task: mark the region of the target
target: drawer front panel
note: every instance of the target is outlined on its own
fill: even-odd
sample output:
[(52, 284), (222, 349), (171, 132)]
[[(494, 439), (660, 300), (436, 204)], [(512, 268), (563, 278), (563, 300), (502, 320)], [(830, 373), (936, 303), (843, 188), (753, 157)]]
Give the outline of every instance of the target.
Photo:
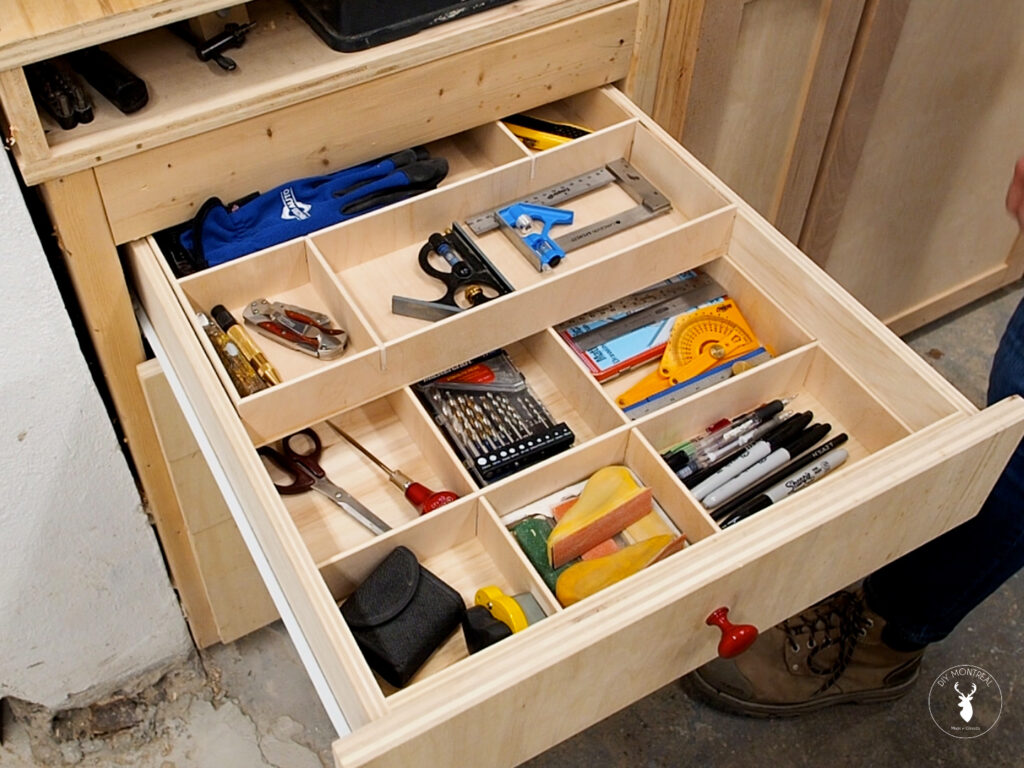
[(755, 517), (685, 551), (687, 562), (669, 560), (603, 593), (609, 597), (585, 608), (583, 604), (538, 626), (530, 642), (493, 648), (493, 656), (471, 658), (458, 676), (427, 690), (412, 692), (390, 715), (335, 743), (335, 760), (341, 768), (402, 768), (408, 766), (515, 765), (581, 730), (715, 657), (719, 633), (703, 622), (719, 606), (731, 607), (731, 619), (764, 629), (971, 517), (996, 479), (1008, 454), (1024, 435), (1024, 403), (1016, 397), (967, 419), (957, 418), (927, 434), (917, 435), (891, 456), (880, 455), (863, 472), (836, 476), (834, 485), (808, 489), (803, 507), (776, 508), (770, 515)]
[(229, 492), (235, 494), (262, 551), (257, 559), (265, 557), (275, 575), (287, 604), (278, 611), (288, 610), (299, 624), (329, 689), (353, 729), (386, 712), (382, 701), (371, 692), (377, 690), (367, 667), (351, 661), (359, 656), (353, 638), (344, 630), (336, 606), (293, 525), (273, 513), (280, 508), (280, 500), (220, 384), (206, 360), (186, 319), (179, 311), (167, 311), (177, 303), (164, 274), (145, 241), (128, 249), (128, 262), (137, 292), (158, 336), (230, 484)]

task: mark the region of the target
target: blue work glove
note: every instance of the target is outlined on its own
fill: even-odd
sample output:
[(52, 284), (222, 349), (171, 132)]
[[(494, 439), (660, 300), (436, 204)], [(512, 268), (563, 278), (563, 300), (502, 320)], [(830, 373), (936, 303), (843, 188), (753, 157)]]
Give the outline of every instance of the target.
[(195, 218), (192, 227), (181, 233), (180, 242), (194, 257), (199, 264), (211, 267), (267, 247), (298, 237), (434, 188), (447, 175), (448, 165), (444, 158), (431, 158), (425, 150), (407, 149), (386, 158), (358, 165), (329, 174), (290, 181), (256, 197), (233, 209), (226, 208), (217, 197), (208, 200)]

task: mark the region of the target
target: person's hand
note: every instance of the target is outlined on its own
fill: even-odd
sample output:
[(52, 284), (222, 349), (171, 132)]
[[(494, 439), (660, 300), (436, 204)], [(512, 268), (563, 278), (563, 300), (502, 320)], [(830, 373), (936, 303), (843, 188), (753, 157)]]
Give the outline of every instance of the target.
[(1024, 231), (1024, 155), (1017, 160), (1014, 169), (1014, 174), (1006, 196), (1006, 205), (1007, 209), (1017, 220), (1022, 231)]

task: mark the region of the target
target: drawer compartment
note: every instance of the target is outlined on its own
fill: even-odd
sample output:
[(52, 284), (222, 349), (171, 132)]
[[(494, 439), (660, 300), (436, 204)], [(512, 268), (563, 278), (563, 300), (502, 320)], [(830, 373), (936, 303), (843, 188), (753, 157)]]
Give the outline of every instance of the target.
[[(219, 287), (236, 309), (260, 283), (260, 263), (288, 264), (290, 277), (258, 288), (325, 304), (359, 329), (352, 356), (319, 368), (290, 369), (283, 384), (244, 399), (233, 395), (191, 317), (213, 297), (214, 274), (176, 281), (149, 239), (127, 250), (138, 293), (239, 502), (241, 524), (250, 527), (309, 651), (329, 709), (340, 709), (352, 733), (337, 741), (334, 757), (341, 766), (517, 764), (713, 657), (718, 633), (703, 624), (709, 612), (723, 605), (763, 629), (974, 515), (1024, 429), (1024, 404), (1016, 397), (980, 413), (841, 289), (612, 88), (553, 106), (551, 116), (614, 108), (594, 134), (567, 145), (482, 167), (427, 195), (230, 264), (239, 274)], [(498, 232), (480, 236), (481, 247), (515, 285), (514, 293), (434, 324), (389, 315), (391, 293), (426, 297), (440, 292), (411, 271), (417, 250), (430, 231), (623, 156), (672, 199), (673, 213), (575, 252), (557, 269), (538, 274)], [(626, 378), (597, 383), (553, 328), (564, 320), (689, 269), (701, 267), (727, 289), (773, 354), (773, 359), (632, 421), (614, 402)], [(393, 691), (371, 673), (336, 605), (398, 544), (407, 546), (470, 602), (483, 581), (536, 597), (548, 618), (471, 656), (456, 633), (407, 687)], [(564, 609), (506, 530), (502, 518), (579, 482), (608, 464), (624, 464), (642, 481), (690, 544), (661, 561)], [(659, 456), (660, 451), (764, 400), (793, 395), (793, 410), (808, 410), (849, 435), (850, 462), (833, 475), (734, 526), (721, 529)], [(552, 414), (570, 425), (578, 438), (572, 448), (482, 488), (473, 482), (411, 390), (417, 380), (495, 348), (506, 348)], [(386, 519), (392, 530), (370, 536), (319, 499), (281, 499), (255, 449), (309, 425), (322, 434), (326, 472)], [(333, 436), (323, 420), (333, 419), (386, 461), (433, 487), (450, 487), (462, 498), (421, 518), (373, 465)], [(623, 202), (602, 197), (576, 205), (581, 215), (599, 217)], [(482, 755), (478, 744), (498, 745)]]
[[(107, 50), (147, 83), (150, 101), (141, 111), (125, 116), (103, 98), (93, 97), (95, 120), (65, 132), (37, 109), (17, 62), (0, 79), (0, 93), (24, 177), (30, 185), (96, 166), (119, 243), (187, 219), (191, 199), (221, 194), (233, 200), (249, 192), (258, 167), (276, 166), (282, 180), (321, 172), (326, 161), (340, 168), (361, 156), (392, 152), (412, 142), (430, 141), (518, 110), (526, 109), (627, 76), (637, 17), (637, 0), (525, 0), (510, 8), (496, 8), (369, 51), (340, 56), (322, 43), (284, 0), (261, 0), (247, 5), (254, 27), (245, 46), (230, 52), (239, 65), (227, 78), (189, 54), (189, 47), (167, 28), (155, 29), (105, 44)], [(295, 152), (299, 143), (308, 142), (307, 151)], [(381, 131), (381, 117), (388, 119), (387, 131)]]

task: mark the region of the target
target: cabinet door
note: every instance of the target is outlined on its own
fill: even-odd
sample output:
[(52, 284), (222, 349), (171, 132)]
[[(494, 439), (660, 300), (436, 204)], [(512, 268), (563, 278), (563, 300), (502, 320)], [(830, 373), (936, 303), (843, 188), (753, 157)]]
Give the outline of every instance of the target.
[[(702, 0), (668, 5), (664, 40), (683, 41), (678, 45), (661, 43), (661, 60), (651, 113), (659, 123), (792, 241), (797, 241), (864, 6), (864, 0)], [(643, 95), (644, 82), (634, 88)]]
[(1015, 160), (1024, 153), (1024, 54), (1020, 45), (1024, 24), (1017, 2), (992, 2), (978, 16), (969, 4), (886, 0), (871, 4), (874, 13), (866, 14), (800, 241), (801, 248), (898, 333), (906, 333), (1019, 278), (1024, 270), (1024, 243), (1019, 241), (1017, 223), (1004, 212), (1004, 198)]

